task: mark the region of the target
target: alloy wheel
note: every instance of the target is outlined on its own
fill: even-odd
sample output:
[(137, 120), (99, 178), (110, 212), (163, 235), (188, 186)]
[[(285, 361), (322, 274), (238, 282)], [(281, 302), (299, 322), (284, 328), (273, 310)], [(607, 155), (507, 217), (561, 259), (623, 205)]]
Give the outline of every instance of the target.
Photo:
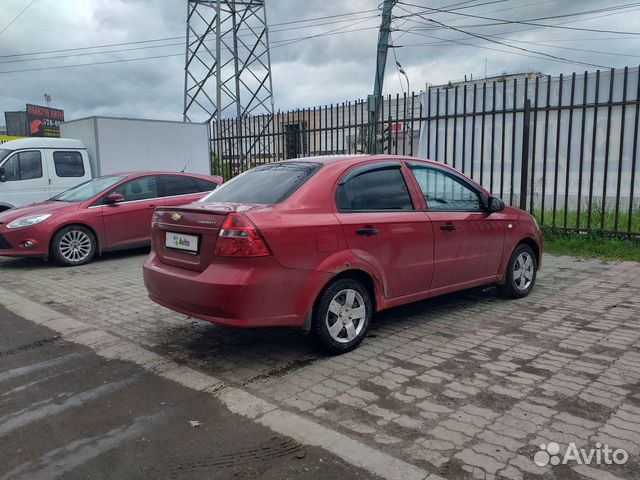
[(333, 298), (329, 305), (325, 321), (330, 335), (336, 341), (342, 343), (347, 343), (352, 341), (360, 335), (366, 322), (366, 307), (363, 297), (356, 290), (350, 289), (345, 289), (338, 292)]
[(521, 252), (514, 263), (513, 272), (513, 278), (515, 286), (523, 292), (529, 288), (533, 281), (535, 270), (534, 261), (530, 254), (526, 252)]
[(85, 261), (92, 251), (92, 243), (90, 237), (85, 232), (78, 230), (71, 230), (63, 235), (60, 239), (58, 250), (63, 259), (69, 262), (74, 263)]

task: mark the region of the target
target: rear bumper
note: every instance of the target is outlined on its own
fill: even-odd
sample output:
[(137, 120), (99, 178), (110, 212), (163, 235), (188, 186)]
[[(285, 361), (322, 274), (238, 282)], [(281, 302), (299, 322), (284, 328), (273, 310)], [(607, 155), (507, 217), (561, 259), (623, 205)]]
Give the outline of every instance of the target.
[(144, 280), (150, 299), (163, 306), (188, 316), (219, 324), (238, 327), (302, 326), (307, 314), (311, 309), (318, 293), (332, 276), (328, 273), (284, 268), (272, 257), (252, 259), (223, 259), (210, 265), (202, 273), (160, 263), (156, 253), (152, 252), (143, 266)]

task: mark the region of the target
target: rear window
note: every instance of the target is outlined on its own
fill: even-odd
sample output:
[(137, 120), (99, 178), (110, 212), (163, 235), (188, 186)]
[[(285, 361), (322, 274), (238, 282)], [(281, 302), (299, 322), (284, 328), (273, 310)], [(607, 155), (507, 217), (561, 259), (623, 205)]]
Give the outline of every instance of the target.
[(83, 177), (85, 174), (84, 166), (81, 154), (79, 152), (69, 151), (55, 151), (53, 155), (55, 169), (57, 177)]
[(171, 175), (173, 176), (164, 176), (163, 179), (165, 187), (165, 196), (176, 196), (196, 193), (201, 191), (195, 179), (191, 177), (185, 176)]
[(235, 178), (219, 187), (201, 201), (210, 203), (217, 202), (260, 204), (273, 204), (281, 202), (294, 192), (321, 168), (321, 164), (306, 162), (285, 162), (275, 164), (259, 166)]

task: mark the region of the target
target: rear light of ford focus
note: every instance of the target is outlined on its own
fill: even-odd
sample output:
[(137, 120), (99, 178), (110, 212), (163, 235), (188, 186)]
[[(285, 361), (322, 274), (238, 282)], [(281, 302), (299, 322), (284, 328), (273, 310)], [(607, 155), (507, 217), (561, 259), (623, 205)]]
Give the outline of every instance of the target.
[(237, 257), (258, 257), (271, 255), (265, 242), (256, 228), (247, 218), (240, 214), (236, 213), (231, 213), (225, 218), (218, 235), (218, 239), (215, 246), (214, 255), (218, 256)]

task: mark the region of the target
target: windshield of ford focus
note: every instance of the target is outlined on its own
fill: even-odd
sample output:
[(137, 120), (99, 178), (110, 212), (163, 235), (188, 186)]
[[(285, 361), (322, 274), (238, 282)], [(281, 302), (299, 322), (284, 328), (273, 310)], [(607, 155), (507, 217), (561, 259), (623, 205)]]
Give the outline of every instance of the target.
[(53, 201), (72, 202), (82, 202), (88, 200), (113, 186), (126, 178), (122, 176), (104, 176), (88, 181), (74, 187), (52, 198)]
[(220, 186), (210, 194), (200, 201), (207, 203), (221, 202), (257, 204), (273, 204), (281, 202), (294, 192), (321, 168), (322, 164), (309, 162), (284, 162), (274, 164), (259, 166), (247, 172)]

